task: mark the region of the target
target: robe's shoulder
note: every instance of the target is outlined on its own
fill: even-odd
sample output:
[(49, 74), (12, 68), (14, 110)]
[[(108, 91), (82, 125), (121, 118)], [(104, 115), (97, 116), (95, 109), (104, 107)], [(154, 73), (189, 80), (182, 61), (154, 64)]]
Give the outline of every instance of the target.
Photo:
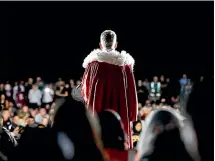
[(85, 58), (83, 63), (83, 67), (86, 68), (88, 64), (94, 62), (94, 61), (101, 62), (106, 62), (106, 63), (120, 66), (131, 65), (133, 69), (133, 67), (135, 62), (133, 58), (130, 54), (125, 51), (123, 51), (119, 52), (115, 50), (111, 51), (103, 51), (99, 49), (95, 49), (97, 50), (94, 50)]

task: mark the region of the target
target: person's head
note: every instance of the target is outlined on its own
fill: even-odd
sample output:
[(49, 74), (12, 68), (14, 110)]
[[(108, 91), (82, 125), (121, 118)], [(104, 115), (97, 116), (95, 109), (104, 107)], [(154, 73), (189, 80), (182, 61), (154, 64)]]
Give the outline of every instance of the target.
[(100, 37), (100, 48), (106, 50), (112, 50), (117, 48), (117, 37), (114, 31), (109, 30), (105, 30), (104, 33), (103, 31)]
[(22, 80), (20, 81), (20, 85), (24, 85), (25, 82)]
[(126, 148), (125, 144), (127, 139), (126, 138), (122, 123), (119, 114), (114, 111), (110, 110), (106, 110), (102, 112), (101, 112), (98, 114), (102, 131), (102, 140), (105, 148), (108, 148), (121, 150), (125, 150)]
[(148, 79), (147, 78), (143, 80), (145, 81), (143, 82), (148, 83)]
[(37, 83), (41, 82), (41, 77), (37, 77), (36, 80)]
[(48, 118), (44, 117), (42, 120), (42, 124), (46, 127), (47, 127), (49, 122)]
[(33, 78), (28, 78), (28, 84), (33, 84)]
[(143, 106), (142, 105), (142, 103), (138, 103), (138, 107), (140, 110)]
[(26, 122), (28, 126), (29, 124), (29, 126), (35, 123), (34, 119), (31, 115), (29, 118), (27, 118)]
[(5, 122), (6, 121), (10, 118), (10, 111), (6, 109), (3, 109), (2, 112), (2, 116)]
[(165, 79), (164, 75), (161, 75), (160, 77), (160, 81), (163, 81), (161, 82), (165, 81)]
[(12, 122), (17, 125), (19, 125), (19, 117), (17, 115), (13, 117)]
[(141, 134), (140, 133), (142, 130), (142, 125), (141, 121), (136, 121), (138, 122), (133, 123), (133, 132), (137, 134)]
[(46, 109), (44, 108), (40, 108), (39, 113), (43, 116), (45, 116), (47, 113)]
[(156, 76), (153, 77), (153, 82), (158, 82), (158, 77)]
[(150, 100), (146, 100), (145, 105), (147, 106), (151, 104)]
[[(65, 101), (58, 109), (55, 114), (52, 128), (59, 132), (59, 137), (63, 137), (66, 133), (68, 140), (73, 144), (75, 151), (73, 160), (76, 161), (82, 160), (86, 160), (103, 161), (103, 148), (100, 136), (100, 127), (97, 121), (96, 115), (94, 118), (89, 108), (88, 111), (81, 102), (77, 102), (71, 98), (66, 100)], [(63, 140), (61, 139), (59, 142), (60, 146), (61, 144)]]
[(17, 114), (19, 118), (20, 119), (24, 119), (26, 117), (27, 113), (26, 113), (21, 110), (20, 109), (17, 113)]
[(30, 114), (33, 118), (34, 117), (38, 114), (38, 109), (32, 109), (30, 110)]
[(35, 83), (32, 87), (33, 90), (37, 90), (38, 88), (38, 87)]
[(74, 80), (72, 79), (70, 79), (70, 85), (74, 85)]
[(138, 80), (138, 87), (141, 87), (142, 85), (142, 80)]
[(11, 101), (8, 102), (8, 107), (11, 108), (9, 107), (14, 107), (14, 103)]
[(77, 86), (81, 84), (81, 81), (79, 80), (77, 80), (76, 83)]
[(187, 75), (185, 74), (183, 74), (182, 78), (187, 78)]
[(64, 81), (60, 80), (59, 82), (59, 86), (62, 87), (65, 85)]
[(25, 105), (22, 107), (22, 111), (26, 113), (30, 112), (29, 111), (29, 109), (27, 105)]
[(170, 82), (170, 78), (166, 78), (166, 82), (169, 83)]
[[(192, 130), (188, 124), (187, 124), (185, 128), (183, 122), (175, 111), (176, 110), (168, 109), (161, 109), (159, 110), (153, 111), (146, 119), (144, 127), (145, 127), (144, 135), (145, 136), (141, 135), (141, 139), (138, 145), (138, 155), (139, 159), (147, 158), (149, 156), (155, 159), (151, 159), (153, 160), (168, 160), (166, 161), (175, 160), (177, 161), (182, 160), (190, 160), (191, 158), (189, 152), (194, 152), (193, 150), (197, 147), (191, 146), (189, 145), (192, 144), (193, 139), (189, 141), (188, 137), (193, 137), (194, 132)], [(186, 149), (185, 147), (186, 144)]]
[(5, 98), (6, 98), (4, 94), (1, 94), (1, 100), (5, 100)]

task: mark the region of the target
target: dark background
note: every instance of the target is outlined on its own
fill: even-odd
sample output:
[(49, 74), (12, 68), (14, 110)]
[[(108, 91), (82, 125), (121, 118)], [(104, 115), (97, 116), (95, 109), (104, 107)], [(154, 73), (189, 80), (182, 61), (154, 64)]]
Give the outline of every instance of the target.
[(118, 34), (119, 50), (125, 50), (131, 54), (136, 60), (135, 75), (137, 79), (163, 74), (178, 79), (183, 73), (187, 73), (191, 78), (195, 78), (201, 75), (213, 75), (214, 47), (214, 2), (0, 2), (0, 66), (0, 80), (26, 78), (30, 76), (41, 76), (46, 79), (50, 80), (58, 77), (73, 78), (77, 79), (83, 74), (84, 70), (82, 66), (83, 59), (94, 49), (98, 47), (101, 32), (107, 29), (113, 30)]

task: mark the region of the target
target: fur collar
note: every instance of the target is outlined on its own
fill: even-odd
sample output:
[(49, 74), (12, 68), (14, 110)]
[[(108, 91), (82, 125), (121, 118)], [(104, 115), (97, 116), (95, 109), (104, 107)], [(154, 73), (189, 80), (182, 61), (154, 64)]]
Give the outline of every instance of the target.
[(109, 51), (104, 51), (100, 49), (95, 49), (85, 58), (82, 66), (85, 68), (86, 68), (89, 63), (96, 61), (100, 62), (104, 62), (115, 65), (122, 66), (127, 65), (131, 65), (133, 70), (133, 68), (135, 62), (133, 58), (130, 54), (126, 53), (126, 51), (121, 51), (121, 53), (115, 50)]

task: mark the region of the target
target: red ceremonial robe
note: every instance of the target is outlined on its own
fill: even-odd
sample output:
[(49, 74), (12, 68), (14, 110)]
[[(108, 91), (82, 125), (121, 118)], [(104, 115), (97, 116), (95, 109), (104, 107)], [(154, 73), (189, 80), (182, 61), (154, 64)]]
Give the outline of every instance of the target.
[(98, 49), (91, 52), (85, 59), (83, 65), (85, 72), (83, 76), (81, 89), (82, 95), (88, 107), (92, 109), (93, 113), (97, 113), (103, 110), (110, 109), (116, 111), (120, 116), (124, 126), (124, 129), (127, 135), (128, 139), (129, 148), (132, 148), (133, 144), (132, 145), (131, 130), (130, 123), (137, 120), (138, 105), (136, 89), (135, 80), (133, 72), (134, 60), (131, 55), (123, 51), (121, 53), (115, 50), (109, 51), (105, 51)]

